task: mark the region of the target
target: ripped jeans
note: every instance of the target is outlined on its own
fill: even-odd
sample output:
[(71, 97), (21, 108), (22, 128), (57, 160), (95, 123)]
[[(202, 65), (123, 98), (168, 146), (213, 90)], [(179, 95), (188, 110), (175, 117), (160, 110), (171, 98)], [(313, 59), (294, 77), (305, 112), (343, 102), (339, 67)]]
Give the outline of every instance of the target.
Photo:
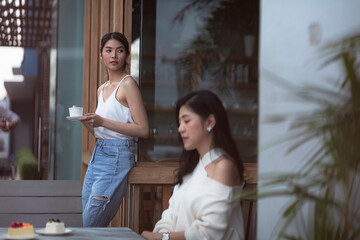
[(115, 215), (126, 192), (127, 186), (128, 173), (135, 164), (135, 158), (134, 154), (135, 150), (135, 145), (133, 140), (121, 140), (97, 139), (94, 151), (85, 176), (82, 192), (82, 205), (83, 227), (106, 227)]

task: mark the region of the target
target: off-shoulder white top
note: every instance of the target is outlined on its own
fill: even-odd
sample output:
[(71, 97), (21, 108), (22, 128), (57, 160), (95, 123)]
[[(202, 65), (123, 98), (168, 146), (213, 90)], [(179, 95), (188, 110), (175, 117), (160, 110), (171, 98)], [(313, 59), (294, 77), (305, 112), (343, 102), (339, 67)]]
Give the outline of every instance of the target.
[(176, 185), (174, 189), (173, 194), (169, 201), (169, 208), (163, 212), (162, 217), (157, 223), (153, 231), (156, 232), (176, 232), (185, 231), (185, 238), (189, 240), (209, 239), (220, 240), (235, 240), (244, 239), (244, 234), (242, 212), (239, 199), (235, 200), (233, 199), (242, 192), (243, 185), (232, 187), (223, 184), (208, 177), (205, 168), (208, 164), (220, 157), (224, 152), (220, 149), (212, 149), (201, 158), (198, 164), (192, 173), (184, 177), (183, 182), (180, 186)]

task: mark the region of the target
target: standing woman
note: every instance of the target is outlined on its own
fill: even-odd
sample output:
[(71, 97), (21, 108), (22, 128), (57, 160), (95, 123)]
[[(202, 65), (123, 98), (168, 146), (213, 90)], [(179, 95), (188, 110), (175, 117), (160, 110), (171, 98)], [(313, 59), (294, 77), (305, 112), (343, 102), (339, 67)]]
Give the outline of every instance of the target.
[(100, 58), (107, 71), (108, 80), (97, 89), (98, 103), (95, 113), (87, 113), (80, 120), (86, 127), (97, 139), (93, 154), (88, 166), (83, 185), (82, 196), (83, 227), (106, 227), (115, 215), (119, 207), (127, 187), (127, 176), (135, 162), (135, 142), (138, 137), (147, 138), (149, 133), (149, 127), (146, 113), (139, 88), (136, 82), (131, 76), (126, 73), (126, 61), (129, 54), (129, 44), (126, 38), (123, 34), (116, 32), (111, 32), (104, 35), (101, 41), (100, 54)]
[(236, 195), (240, 194), (244, 184), (243, 173), (244, 169), (235, 142), (231, 136), (227, 114), (219, 98), (212, 92), (205, 90), (201, 90), (189, 94), (178, 100), (176, 108), (177, 114), (178, 130), (184, 146), (180, 159), (180, 165), (177, 174), (177, 182), (169, 202), (169, 208), (163, 212), (162, 217), (157, 223), (153, 232), (143, 232), (142, 236), (148, 239), (176, 240), (180, 239), (195, 240), (206, 239), (223, 240), (235, 240), (244, 239), (242, 212), (239, 199), (235, 200)]

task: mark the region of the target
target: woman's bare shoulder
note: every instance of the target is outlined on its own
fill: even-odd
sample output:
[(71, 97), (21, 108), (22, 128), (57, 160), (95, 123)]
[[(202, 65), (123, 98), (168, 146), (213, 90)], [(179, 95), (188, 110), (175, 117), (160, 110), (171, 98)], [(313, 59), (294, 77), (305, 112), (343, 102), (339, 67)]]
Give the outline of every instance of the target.
[(128, 87), (138, 87), (137, 81), (130, 75), (126, 76), (123, 80), (122, 85), (123, 85), (127, 88)]
[(214, 168), (214, 172), (213, 179), (222, 183), (229, 186), (236, 186), (241, 184), (241, 179), (239, 175), (237, 167), (233, 161), (227, 157), (226, 156), (222, 156), (215, 161), (214, 162), (215, 166)]

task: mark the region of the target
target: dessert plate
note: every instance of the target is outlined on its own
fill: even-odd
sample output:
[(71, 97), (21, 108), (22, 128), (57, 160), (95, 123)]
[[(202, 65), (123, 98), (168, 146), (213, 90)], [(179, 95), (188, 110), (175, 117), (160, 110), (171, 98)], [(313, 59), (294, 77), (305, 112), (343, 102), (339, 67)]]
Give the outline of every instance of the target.
[(10, 236), (7, 234), (5, 234), (1, 236), (1, 239), (7, 239), (16, 240), (14, 239), (21, 240), (26, 240), (35, 239), (37, 235), (36, 234), (32, 235), (24, 236)]
[(80, 118), (84, 116), (67, 116), (66, 118), (71, 121), (78, 121), (79, 119)]
[(64, 235), (68, 234), (72, 232), (72, 230), (67, 228), (66, 227), (65, 232), (53, 233), (49, 233), (45, 232), (45, 228), (40, 229), (34, 231), (37, 233), (43, 235), (50, 235), (55, 236), (60, 235)]

